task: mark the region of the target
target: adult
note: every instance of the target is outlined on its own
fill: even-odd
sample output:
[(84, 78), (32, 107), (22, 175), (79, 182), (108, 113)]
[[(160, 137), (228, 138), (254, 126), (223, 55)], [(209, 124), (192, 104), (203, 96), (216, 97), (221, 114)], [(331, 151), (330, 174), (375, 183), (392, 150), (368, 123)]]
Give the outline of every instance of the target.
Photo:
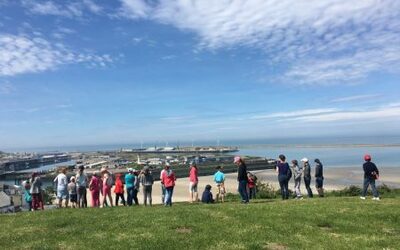
[(91, 193), (91, 206), (94, 207), (99, 207), (100, 205), (100, 191), (102, 188), (102, 184), (99, 176), (99, 172), (98, 171), (94, 171), (91, 179), (89, 185), (89, 189)]
[(60, 171), (60, 172), (55, 178), (53, 182), (57, 185), (57, 191), (58, 207), (61, 208), (62, 206), (62, 202), (64, 199), (65, 203), (65, 207), (68, 207), (68, 197), (69, 199), (68, 190), (68, 183), (66, 174), (67, 170), (66, 168), (62, 168)]
[(195, 200), (197, 203), (198, 199), (198, 170), (197, 166), (195, 162), (191, 162), (190, 166), (189, 175), (189, 188), (190, 196), (189, 200), (192, 204)]
[(224, 184), (225, 180), (225, 176), (223, 172), (223, 168), (221, 166), (217, 166), (216, 168), (217, 172), (214, 175), (214, 180), (216, 184), (217, 188), (216, 201), (219, 201), (224, 202), (225, 190), (225, 186)]
[(33, 210), (38, 210), (39, 208), (39, 206), (42, 210), (44, 209), (42, 191), (42, 182), (40, 177), (38, 173), (37, 172), (33, 172), (30, 181), (31, 185), (30, 192), (32, 196), (32, 204)]
[(311, 167), (307, 158), (300, 159), (303, 164), (304, 173), (303, 171), (304, 177), (304, 181), (308, 195), (309, 198), (311, 198), (313, 197), (313, 193), (310, 186), (311, 182)]
[(127, 202), (128, 206), (132, 206), (133, 202), (133, 193), (135, 181), (134, 169), (130, 168), (128, 168), (128, 172), (125, 176), (125, 183), (127, 191)]
[(366, 154), (364, 157), (365, 162), (363, 165), (364, 175), (363, 190), (360, 198), (364, 200), (366, 199), (367, 191), (370, 184), (372, 190), (373, 196), (372, 200), (380, 200), (379, 194), (376, 188), (375, 184), (375, 180), (379, 178), (379, 171), (375, 164), (371, 161), (372, 159), (370, 155)]
[(119, 199), (121, 198), (123, 205), (126, 206), (126, 204), (124, 196), (124, 185), (121, 179), (121, 174), (117, 173), (119, 174), (116, 174), (115, 186), (114, 190), (115, 196), (115, 206), (118, 206)]
[(301, 179), (303, 172), (303, 167), (299, 165), (297, 160), (292, 160), (292, 165), (294, 176), (295, 185), (294, 186), (295, 191), (296, 199), (301, 199), (303, 198), (301, 192), (300, 188), (301, 184)]
[[(166, 192), (165, 186), (162, 179), (163, 174), (165, 171), (165, 167), (160, 171), (160, 176), (161, 192), (161, 198), (162, 204), (164, 204)], [(165, 166), (170, 166), (171, 165), (167, 162), (166, 161)]]
[(278, 172), (278, 179), (281, 191), (282, 200), (288, 199), (289, 198), (288, 181), (288, 172), (290, 171), (289, 168), (290, 168), (288, 163), (286, 161), (286, 157), (282, 154), (277, 158), (279, 158), (278, 161), (276, 168), (276, 172)]
[[(103, 173), (102, 185), (102, 189), (103, 199), (101, 205), (101, 207), (104, 207), (108, 205), (112, 207), (112, 198), (111, 191), (113, 184), (113, 178), (111, 174), (106, 168), (102, 168), (101, 171), (102, 175)], [(108, 197), (108, 202), (107, 200)]]
[(314, 162), (316, 163), (315, 170), (315, 175), (316, 181), (315, 179), (316, 185), (316, 187), (319, 197), (324, 197), (323, 183), (324, 179), (323, 174), (323, 165), (319, 159), (315, 159)]
[(244, 161), (240, 156), (236, 156), (235, 158), (234, 156), (234, 163), (238, 168), (237, 172), (238, 176), (237, 178), (238, 184), (238, 190), (241, 197), (241, 202), (247, 204), (245, 203), (249, 203), (249, 199), (247, 187), (248, 183), (247, 174), (247, 169), (246, 165)]
[(143, 202), (146, 207), (148, 203), (151, 207), (152, 205), (152, 186), (154, 182), (154, 179), (150, 170), (148, 166), (143, 167), (143, 171), (140, 177), (140, 182), (142, 186), (143, 194)]
[(135, 205), (139, 205), (138, 195), (140, 187), (139, 174), (140, 172), (138, 171), (136, 171), (133, 173), (135, 177), (133, 193), (133, 197), (132, 197), (135, 204)]
[(77, 194), (77, 199), (78, 207), (82, 208), (86, 208), (87, 206), (87, 194), (88, 178), (84, 170), (85, 169), (83, 165), (82, 164), (79, 168), (78, 174), (76, 176)]
[(162, 174), (161, 182), (164, 184), (166, 192), (165, 196), (164, 205), (167, 206), (172, 206), (172, 202), (173, 190), (175, 185), (176, 177), (174, 172), (170, 169), (170, 165), (168, 164), (167, 163), (164, 169), (166, 170), (162, 173)]

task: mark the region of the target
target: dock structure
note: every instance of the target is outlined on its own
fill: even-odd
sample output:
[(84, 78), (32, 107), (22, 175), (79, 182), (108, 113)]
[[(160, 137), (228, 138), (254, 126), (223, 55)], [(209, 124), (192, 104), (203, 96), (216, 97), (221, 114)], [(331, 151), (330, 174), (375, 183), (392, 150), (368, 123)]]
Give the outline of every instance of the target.
[(139, 148), (130, 149), (124, 148), (119, 151), (126, 153), (130, 153), (151, 154), (174, 154), (195, 153), (230, 153), (239, 151), (238, 147), (216, 146), (218, 147), (206, 147), (202, 147), (161, 147)]

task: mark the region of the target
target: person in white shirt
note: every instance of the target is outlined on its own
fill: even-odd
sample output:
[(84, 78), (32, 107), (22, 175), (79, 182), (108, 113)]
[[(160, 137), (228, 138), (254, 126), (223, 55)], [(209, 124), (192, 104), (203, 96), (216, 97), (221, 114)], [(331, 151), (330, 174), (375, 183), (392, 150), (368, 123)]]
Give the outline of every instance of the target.
[(61, 208), (62, 206), (62, 201), (65, 200), (65, 207), (68, 207), (68, 188), (67, 190), (68, 183), (66, 174), (67, 170), (66, 168), (62, 168), (60, 173), (58, 174), (54, 180), (54, 184), (55, 182), (57, 185), (57, 191), (58, 207)]

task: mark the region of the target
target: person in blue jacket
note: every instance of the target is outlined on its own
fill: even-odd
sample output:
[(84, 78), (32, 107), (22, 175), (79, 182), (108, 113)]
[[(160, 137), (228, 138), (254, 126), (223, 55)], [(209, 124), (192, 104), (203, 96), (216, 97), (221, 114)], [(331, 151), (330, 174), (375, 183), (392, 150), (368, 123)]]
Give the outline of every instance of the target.
[(207, 184), (209, 185), (206, 185), (204, 192), (203, 192), (201, 201), (204, 203), (214, 203), (213, 194), (212, 196), (211, 187), (212, 189), (211, 185)]

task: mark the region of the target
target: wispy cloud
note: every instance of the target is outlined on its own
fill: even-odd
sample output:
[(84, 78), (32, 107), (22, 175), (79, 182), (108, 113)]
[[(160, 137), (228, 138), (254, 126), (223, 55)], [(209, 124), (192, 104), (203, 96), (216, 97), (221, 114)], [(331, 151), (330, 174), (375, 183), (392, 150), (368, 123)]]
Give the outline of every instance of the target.
[(35, 73), (54, 69), (60, 65), (74, 63), (83, 63), (92, 67), (95, 66), (105, 66), (113, 61), (110, 55), (103, 55), (89, 54), (74, 52), (67, 48), (63, 44), (57, 43), (55, 44), (48, 41), (41, 37), (18, 36), (7, 34), (0, 34), (0, 76), (11, 76), (24, 73)]
[(80, 17), (84, 16), (86, 11), (96, 14), (100, 14), (102, 12), (103, 8), (92, 0), (72, 1), (59, 2), (48, 0), (49, 1), (44, 1), (22, 0), (22, 4), (26, 7), (26, 10), (33, 14), (45, 15), (49, 15), (60, 16), (69, 18)]
[(11, 82), (5, 81), (4, 82), (0, 82), (0, 95), (7, 95), (12, 93), (16, 90), (15, 86), (10, 83)]
[(292, 118), (309, 116), (335, 112), (338, 110), (334, 108), (326, 108), (324, 109), (309, 109), (294, 111), (288, 112), (284, 112), (265, 114), (260, 114), (249, 117), (251, 119), (262, 119), (281, 118)]
[(211, 4), (207, 1), (175, 1), (171, 0), (157, 1), (133, 0), (120, 0), (122, 4), (122, 16), (135, 19), (143, 18), (174, 26), (182, 30), (193, 32), (200, 38), (199, 48), (211, 50), (242, 46), (256, 48), (264, 52), (266, 61), (273, 63), (282, 62), (288, 64), (287, 69), (280, 81), (304, 84), (312, 84), (353, 83), (361, 80), (373, 72), (382, 71), (399, 73), (400, 57), (400, 18), (400, 1), (394, 0), (381, 1), (377, 0), (358, 0), (354, 1), (338, 0), (312, 1), (305, 0), (293, 1), (289, 0), (273, 1), (258, 0), (250, 1), (241, 0), (233, 1), (215, 1)]
[(331, 100), (332, 103), (349, 102), (357, 101), (362, 100), (364, 100), (372, 98), (376, 98), (383, 95), (379, 94), (366, 94), (364, 95), (357, 95), (349, 96), (338, 98)]

